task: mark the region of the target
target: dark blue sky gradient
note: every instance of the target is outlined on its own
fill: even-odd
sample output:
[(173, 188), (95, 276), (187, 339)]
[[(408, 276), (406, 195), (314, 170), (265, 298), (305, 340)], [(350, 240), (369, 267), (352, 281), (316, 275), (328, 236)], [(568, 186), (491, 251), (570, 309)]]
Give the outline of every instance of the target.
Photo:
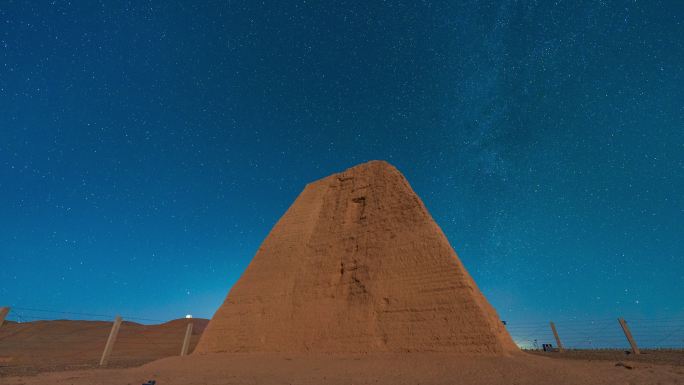
[(186, 315), (211, 317), (270, 229), (308, 182), (371, 159), (385, 159), (400, 169), (421, 197), (475, 279), (503, 319), (521, 322), (553, 319), (658, 316), (684, 316), (683, 226), (684, 220), (684, 3), (678, 1), (578, 2), (280, 2), (228, 1), (186, 6), (171, 1), (131, 2), (1, 2), (0, 15), (0, 299), (3, 305), (168, 319)]

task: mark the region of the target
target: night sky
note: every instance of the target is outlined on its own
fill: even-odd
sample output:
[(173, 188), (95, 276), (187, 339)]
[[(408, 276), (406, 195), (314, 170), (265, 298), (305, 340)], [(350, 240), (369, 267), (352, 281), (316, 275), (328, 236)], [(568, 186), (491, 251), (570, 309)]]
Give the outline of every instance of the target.
[(684, 23), (684, 1), (434, 2), (265, 2), (228, 0), (198, 6), (169, 1), (0, 2), (0, 303), (9, 306), (100, 314), (121, 314), (165, 320), (185, 316), (210, 317), (248, 264), (263, 239), (307, 183), (371, 159), (386, 159), (404, 173), (502, 319), (512, 322), (627, 317), (684, 317)]

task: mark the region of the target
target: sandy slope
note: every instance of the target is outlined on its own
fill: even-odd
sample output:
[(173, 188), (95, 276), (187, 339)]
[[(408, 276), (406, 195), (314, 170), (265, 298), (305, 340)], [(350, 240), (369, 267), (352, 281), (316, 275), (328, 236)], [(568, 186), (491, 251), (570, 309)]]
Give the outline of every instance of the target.
[(137, 368), (92, 370), (40, 374), (34, 377), (0, 377), (0, 384), (86, 385), (99, 384), (106, 385), (141, 384), (150, 379), (155, 379), (158, 385), (225, 384), (383, 384), (391, 385), (414, 384), (499, 384), (503, 385), (520, 384), (591, 384), (684, 384), (684, 368), (680, 366), (662, 366), (636, 363), (634, 369), (629, 370), (607, 361), (590, 362), (574, 360), (551, 359), (523, 354), (507, 358), (502, 357), (476, 358), (444, 353), (377, 353), (362, 355), (281, 355), (262, 353), (219, 353), (215, 354), (166, 358)]
[[(98, 363), (112, 325), (112, 322), (56, 320), (19, 323), (8, 322), (0, 327), (0, 376), (15, 373), (33, 373), (38, 371), (95, 366)], [(179, 319), (157, 325), (145, 325), (125, 321), (120, 328), (119, 336), (113, 350), (110, 363), (113, 367), (138, 365), (160, 358), (179, 354), (187, 323), (193, 321), (193, 336), (191, 340), (191, 350), (195, 345), (209, 320), (203, 319)]]

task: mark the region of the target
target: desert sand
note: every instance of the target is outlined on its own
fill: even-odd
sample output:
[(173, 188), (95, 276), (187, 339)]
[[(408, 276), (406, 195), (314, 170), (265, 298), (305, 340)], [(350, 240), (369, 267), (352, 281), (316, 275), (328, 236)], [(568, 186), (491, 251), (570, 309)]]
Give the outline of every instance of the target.
[[(31, 374), (44, 371), (94, 367), (98, 365), (103, 349), (112, 326), (112, 322), (92, 321), (53, 320), (20, 323), (6, 322), (0, 328), (0, 375), (19, 374), (24, 373)], [(147, 325), (126, 321), (122, 323), (109, 363), (109, 367), (120, 367), (138, 365), (161, 358), (179, 354), (188, 321), (193, 323), (193, 332), (190, 349), (194, 347), (209, 320), (207, 319), (179, 319), (157, 325)]]
[(162, 359), (137, 368), (90, 370), (39, 374), (33, 377), (0, 377), (1, 384), (72, 385), (138, 385), (154, 379), (158, 385), (255, 384), (377, 384), (391, 385), (442, 384), (475, 384), (479, 385), (544, 384), (565, 385), (594, 384), (684, 384), (684, 366), (665, 366), (626, 362), (634, 368), (627, 369), (610, 361), (589, 362), (574, 360), (554, 359), (523, 354), (507, 357), (479, 356), (475, 357), (446, 353), (386, 353), (331, 355), (321, 354), (219, 353)]

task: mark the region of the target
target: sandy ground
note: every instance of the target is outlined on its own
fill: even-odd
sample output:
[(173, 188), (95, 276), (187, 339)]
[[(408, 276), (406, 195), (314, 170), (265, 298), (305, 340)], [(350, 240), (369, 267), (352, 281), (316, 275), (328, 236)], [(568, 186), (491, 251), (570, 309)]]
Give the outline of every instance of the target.
[(62, 385), (97, 384), (107, 385), (140, 384), (152, 379), (157, 381), (157, 385), (226, 384), (389, 384), (395, 385), (410, 384), (499, 384), (503, 385), (520, 384), (684, 384), (684, 367), (623, 361), (633, 369), (615, 365), (612, 361), (589, 361), (555, 359), (527, 354), (522, 354), (507, 358), (495, 357), (481, 357), (477, 358), (445, 353), (407, 353), (351, 355), (291, 355), (256, 353), (217, 353), (213, 354), (165, 358), (137, 368), (123, 369), (96, 369), (42, 374), (28, 377), (0, 377), (0, 383), (13, 385), (26, 384)]

